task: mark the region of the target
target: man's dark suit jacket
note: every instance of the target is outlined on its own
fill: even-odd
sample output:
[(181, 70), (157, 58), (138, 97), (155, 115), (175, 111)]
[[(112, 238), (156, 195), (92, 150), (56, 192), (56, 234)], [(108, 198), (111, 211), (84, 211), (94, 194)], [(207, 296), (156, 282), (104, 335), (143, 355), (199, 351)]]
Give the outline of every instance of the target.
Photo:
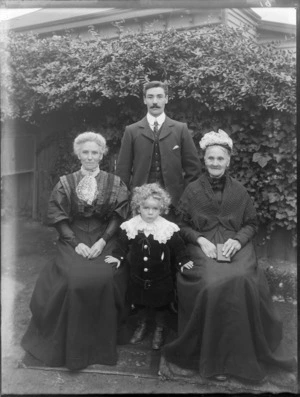
[[(185, 123), (179, 122), (166, 117), (161, 129), (159, 139), (159, 144), (161, 159), (161, 166), (165, 187), (171, 196), (173, 205), (176, 205), (186, 185), (200, 176), (200, 163), (198, 154), (194, 143)], [(152, 159), (154, 140), (153, 132), (150, 127), (145, 116), (143, 119), (133, 124), (126, 127), (122, 140), (117, 165), (116, 172), (130, 189), (147, 183)]]

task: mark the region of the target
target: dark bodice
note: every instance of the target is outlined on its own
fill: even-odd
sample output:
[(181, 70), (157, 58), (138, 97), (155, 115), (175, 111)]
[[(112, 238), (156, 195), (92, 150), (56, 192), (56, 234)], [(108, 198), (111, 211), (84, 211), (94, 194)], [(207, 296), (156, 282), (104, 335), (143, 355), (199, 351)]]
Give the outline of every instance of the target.
[(250, 197), (243, 185), (233, 178), (227, 175), (221, 199), (214, 191), (205, 173), (196, 181), (189, 184), (182, 196), (177, 209), (180, 215), (181, 219), (180, 225), (182, 234), (187, 242), (196, 243), (197, 238), (201, 236), (209, 237), (214, 234), (215, 230), (220, 227), (232, 232), (235, 239), (239, 240), (242, 246), (253, 237), (257, 229), (257, 225), (256, 212)]
[(128, 192), (124, 183), (116, 176), (102, 171), (95, 177), (97, 184), (99, 193), (94, 202), (90, 205), (77, 197), (76, 188), (79, 182), (85, 176), (79, 171), (74, 173), (61, 177), (54, 189), (50, 198), (48, 210), (48, 221), (50, 225), (67, 218), (70, 222), (74, 218), (86, 218), (94, 216), (98, 218), (105, 218), (109, 219), (113, 212), (118, 213), (122, 218), (126, 218), (128, 210)]
[(87, 232), (91, 232), (96, 229), (99, 229), (99, 235), (107, 241), (111, 238), (118, 228), (120, 223), (127, 218), (128, 210), (128, 191), (126, 185), (122, 182), (120, 178), (112, 174), (102, 171), (95, 177), (97, 182), (98, 194), (94, 202), (90, 205), (77, 197), (76, 188), (79, 182), (85, 176), (79, 171), (62, 177), (53, 190), (49, 201), (48, 212), (48, 224), (56, 227), (60, 235), (60, 238), (75, 247), (79, 242), (74, 231), (76, 227)]

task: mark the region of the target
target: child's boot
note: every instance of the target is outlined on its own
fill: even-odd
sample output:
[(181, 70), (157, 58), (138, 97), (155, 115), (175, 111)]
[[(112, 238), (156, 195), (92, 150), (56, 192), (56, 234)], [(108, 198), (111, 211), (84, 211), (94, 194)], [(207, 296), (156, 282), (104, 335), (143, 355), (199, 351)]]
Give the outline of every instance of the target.
[(134, 332), (134, 333), (130, 341), (131, 344), (135, 344), (138, 343), (144, 339), (146, 333), (147, 323), (147, 315), (148, 313), (147, 308), (141, 307), (143, 308), (139, 308), (138, 317), (138, 325)]
[(131, 345), (132, 344), (136, 344), (143, 340), (146, 333), (147, 324), (146, 323), (146, 319), (143, 319), (139, 321), (137, 328), (136, 328), (132, 337), (130, 340)]

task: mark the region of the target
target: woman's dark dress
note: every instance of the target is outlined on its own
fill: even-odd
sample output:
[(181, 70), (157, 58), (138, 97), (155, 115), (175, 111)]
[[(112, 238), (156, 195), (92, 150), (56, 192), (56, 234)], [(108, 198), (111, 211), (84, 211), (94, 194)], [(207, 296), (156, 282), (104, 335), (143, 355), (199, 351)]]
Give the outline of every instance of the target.
[[(206, 174), (201, 176), (197, 181), (191, 183), (186, 189), (182, 197), (178, 208), (183, 220), (181, 232), (187, 244), (187, 250), (194, 263), (194, 268), (177, 276), (178, 300), (178, 338), (163, 349), (166, 360), (180, 367), (199, 371), (201, 376), (210, 377), (221, 374), (230, 375), (254, 381), (260, 381), (266, 374), (264, 364), (277, 364), (289, 369), (295, 364), (294, 360), (286, 359), (275, 352), (282, 338), (282, 324), (272, 302), (267, 281), (262, 271), (258, 266), (252, 240), (256, 230), (256, 213), (251, 200), (245, 188), (237, 181), (229, 176), (224, 177), (224, 192), (217, 187), (214, 192)], [(201, 235), (215, 244), (225, 242), (228, 238), (237, 239), (243, 248), (235, 254), (230, 263), (219, 262), (206, 256), (196, 241)]]
[[(127, 267), (116, 269), (115, 265), (104, 262), (105, 255), (110, 255), (116, 241), (113, 236), (128, 213), (128, 191), (120, 178), (102, 171), (96, 177), (99, 194), (91, 206), (76, 197), (76, 187), (83, 176), (80, 170), (78, 172), (62, 177), (54, 189), (50, 198), (48, 212), (49, 224), (56, 227), (60, 235), (57, 245), (57, 253), (54, 261), (44, 267), (37, 281), (30, 304), (32, 318), (29, 327), (22, 340), (22, 347), (48, 366), (65, 366), (72, 370), (81, 369), (93, 364), (116, 364), (117, 358), (116, 345), (125, 314), (125, 297), (127, 281)], [(87, 259), (76, 253), (74, 248), (81, 242), (91, 247), (101, 236), (107, 243), (101, 255), (93, 259)]]

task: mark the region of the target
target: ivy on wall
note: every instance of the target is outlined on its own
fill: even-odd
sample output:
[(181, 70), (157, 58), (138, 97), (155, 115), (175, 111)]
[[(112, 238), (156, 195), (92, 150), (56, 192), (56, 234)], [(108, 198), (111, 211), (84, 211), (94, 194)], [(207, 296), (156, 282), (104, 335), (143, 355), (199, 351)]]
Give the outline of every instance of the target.
[(69, 131), (64, 137), (60, 137), (60, 150), (55, 167), (58, 173), (71, 171), (77, 165), (73, 157), (62, 154), (77, 133), (91, 129), (102, 133), (107, 139), (110, 150), (107, 161), (107, 168), (114, 167), (109, 160), (116, 157), (125, 126), (146, 115), (142, 99), (142, 85), (149, 80), (167, 80), (170, 90), (166, 112), (170, 117), (187, 123), (197, 145), (204, 133), (221, 128), (230, 134), (234, 142), (234, 151), (230, 172), (246, 186), (256, 205), (260, 221), (271, 231), (276, 225), (296, 233), (296, 140), (295, 125), (296, 103), (296, 72), (295, 59), (292, 54), (276, 49), (275, 44), (258, 45), (241, 29), (233, 29), (221, 25), (186, 31), (167, 30), (160, 32), (149, 29), (143, 33), (137, 34), (123, 31), (119, 24), (119, 39), (104, 40), (91, 28), (91, 40), (86, 41), (68, 32), (64, 35), (41, 38), (32, 34), (11, 34), (5, 48), (7, 60), (2, 72), (6, 100), (2, 109), (2, 118), (22, 118), (41, 127), (60, 118), (64, 119)]

